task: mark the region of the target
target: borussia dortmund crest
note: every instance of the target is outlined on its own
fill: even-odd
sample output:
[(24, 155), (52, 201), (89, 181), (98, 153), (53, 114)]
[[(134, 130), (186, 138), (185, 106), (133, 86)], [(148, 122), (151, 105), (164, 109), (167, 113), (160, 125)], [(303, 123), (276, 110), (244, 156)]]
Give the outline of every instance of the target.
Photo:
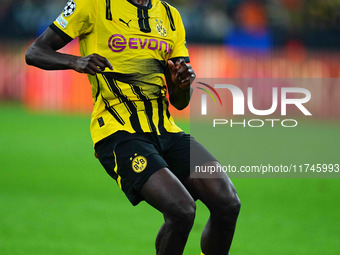
[(168, 36), (167, 35), (167, 31), (161, 20), (156, 19), (156, 30), (158, 33), (160, 35), (164, 37)]
[(140, 173), (140, 172), (144, 171), (147, 165), (147, 161), (145, 157), (141, 156), (138, 156), (136, 152), (134, 155), (134, 158), (131, 157), (130, 159), (132, 162), (132, 168), (136, 173)]

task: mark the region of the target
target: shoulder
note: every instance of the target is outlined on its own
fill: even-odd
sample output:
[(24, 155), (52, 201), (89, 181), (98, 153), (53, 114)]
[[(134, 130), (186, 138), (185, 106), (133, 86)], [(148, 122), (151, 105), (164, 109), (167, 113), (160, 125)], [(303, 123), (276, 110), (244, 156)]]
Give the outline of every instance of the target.
[(65, 6), (65, 7), (69, 6), (73, 6), (75, 9), (80, 8), (92, 8), (98, 5), (98, 0), (68, 0), (68, 1)]
[(76, 5), (88, 5), (88, 4), (92, 5), (96, 5), (98, 2), (98, 0), (68, 0), (66, 4), (67, 5), (75, 4)]
[(166, 1), (160, 0), (156, 0), (156, 2), (158, 2), (162, 5), (163, 5), (165, 9), (170, 11), (173, 16), (176, 17), (180, 16), (179, 12), (175, 7), (171, 5)]

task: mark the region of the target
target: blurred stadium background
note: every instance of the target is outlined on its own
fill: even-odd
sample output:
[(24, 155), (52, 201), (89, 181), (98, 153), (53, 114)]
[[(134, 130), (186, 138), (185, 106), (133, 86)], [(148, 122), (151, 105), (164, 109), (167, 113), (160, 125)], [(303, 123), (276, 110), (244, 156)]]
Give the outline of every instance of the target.
[[(162, 221), (161, 215), (144, 204), (135, 208), (131, 206), (94, 157), (89, 132), (89, 116), (92, 107), (91, 92), (86, 76), (70, 71), (43, 71), (25, 65), (24, 54), (28, 46), (60, 13), (66, 1), (20, 0), (1, 0), (0, 9), (0, 166), (0, 254), (10, 255), (23, 254), (154, 254), (154, 238)], [(265, 0), (261, 1), (245, 0), (168, 0), (180, 10), (186, 28), (188, 45), (192, 64), (199, 78), (312, 78), (333, 79), (340, 78), (340, 0)], [(234, 179), (234, 183), (239, 192), (243, 205), (231, 254), (340, 254), (339, 200), (340, 196), (339, 179)], [(327, 152), (340, 155), (340, 105), (340, 91), (339, 82), (326, 84), (314, 93), (318, 99), (313, 107), (317, 114), (317, 120), (308, 129), (312, 143), (300, 138), (298, 155), (307, 158), (323, 160)], [(263, 136), (278, 137), (275, 131), (265, 130), (252, 140), (253, 134), (249, 130), (230, 138), (230, 144), (240, 142), (238, 138), (243, 137), (244, 146), (252, 149), (233, 154), (233, 162), (245, 162), (250, 154), (261, 156), (261, 150), (256, 145), (263, 143)], [(197, 218), (184, 254), (192, 255), (199, 254), (199, 238), (209, 212), (198, 202)], [(180, 112), (170, 109), (183, 129), (190, 132), (189, 109)], [(62, 51), (79, 55), (78, 44), (75, 39)], [(272, 154), (276, 162), (289, 161), (281, 149), (280, 154)], [(283, 136), (278, 140), (268, 140), (266, 145), (279, 148)], [(324, 114), (323, 109), (330, 109), (329, 114)], [(315, 154), (308, 153), (312, 146)]]

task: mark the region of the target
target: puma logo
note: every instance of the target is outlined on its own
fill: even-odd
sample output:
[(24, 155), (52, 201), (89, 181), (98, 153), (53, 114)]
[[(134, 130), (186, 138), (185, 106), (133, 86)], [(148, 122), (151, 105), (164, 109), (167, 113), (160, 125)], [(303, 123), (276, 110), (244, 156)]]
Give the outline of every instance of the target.
[(129, 20), (129, 22), (126, 22), (120, 18), (119, 17), (119, 21), (125, 24), (130, 28), (129, 23), (133, 20)]

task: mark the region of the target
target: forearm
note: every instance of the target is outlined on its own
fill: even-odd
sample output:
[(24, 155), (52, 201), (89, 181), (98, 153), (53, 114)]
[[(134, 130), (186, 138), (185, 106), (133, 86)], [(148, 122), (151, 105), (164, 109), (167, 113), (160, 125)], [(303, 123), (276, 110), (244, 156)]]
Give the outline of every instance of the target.
[(167, 65), (164, 72), (169, 93), (170, 102), (176, 109), (181, 110), (187, 107), (190, 101), (193, 90), (191, 84), (196, 77), (194, 72), (190, 64), (185, 63), (185, 58), (179, 58), (177, 59), (172, 59), (176, 62), (174, 63), (171, 59), (167, 61)]
[(79, 57), (71, 55), (61, 53), (57, 52), (51, 48), (47, 47), (39, 47), (34, 43), (27, 51), (25, 57), (27, 65), (32, 65), (45, 70), (59, 70), (74, 69), (74, 64)]
[(182, 110), (187, 107), (190, 101), (193, 90), (191, 84), (189, 87), (185, 88), (181, 88), (177, 86), (170, 81), (167, 81), (169, 90), (169, 96), (170, 102), (176, 109), (181, 110)]

